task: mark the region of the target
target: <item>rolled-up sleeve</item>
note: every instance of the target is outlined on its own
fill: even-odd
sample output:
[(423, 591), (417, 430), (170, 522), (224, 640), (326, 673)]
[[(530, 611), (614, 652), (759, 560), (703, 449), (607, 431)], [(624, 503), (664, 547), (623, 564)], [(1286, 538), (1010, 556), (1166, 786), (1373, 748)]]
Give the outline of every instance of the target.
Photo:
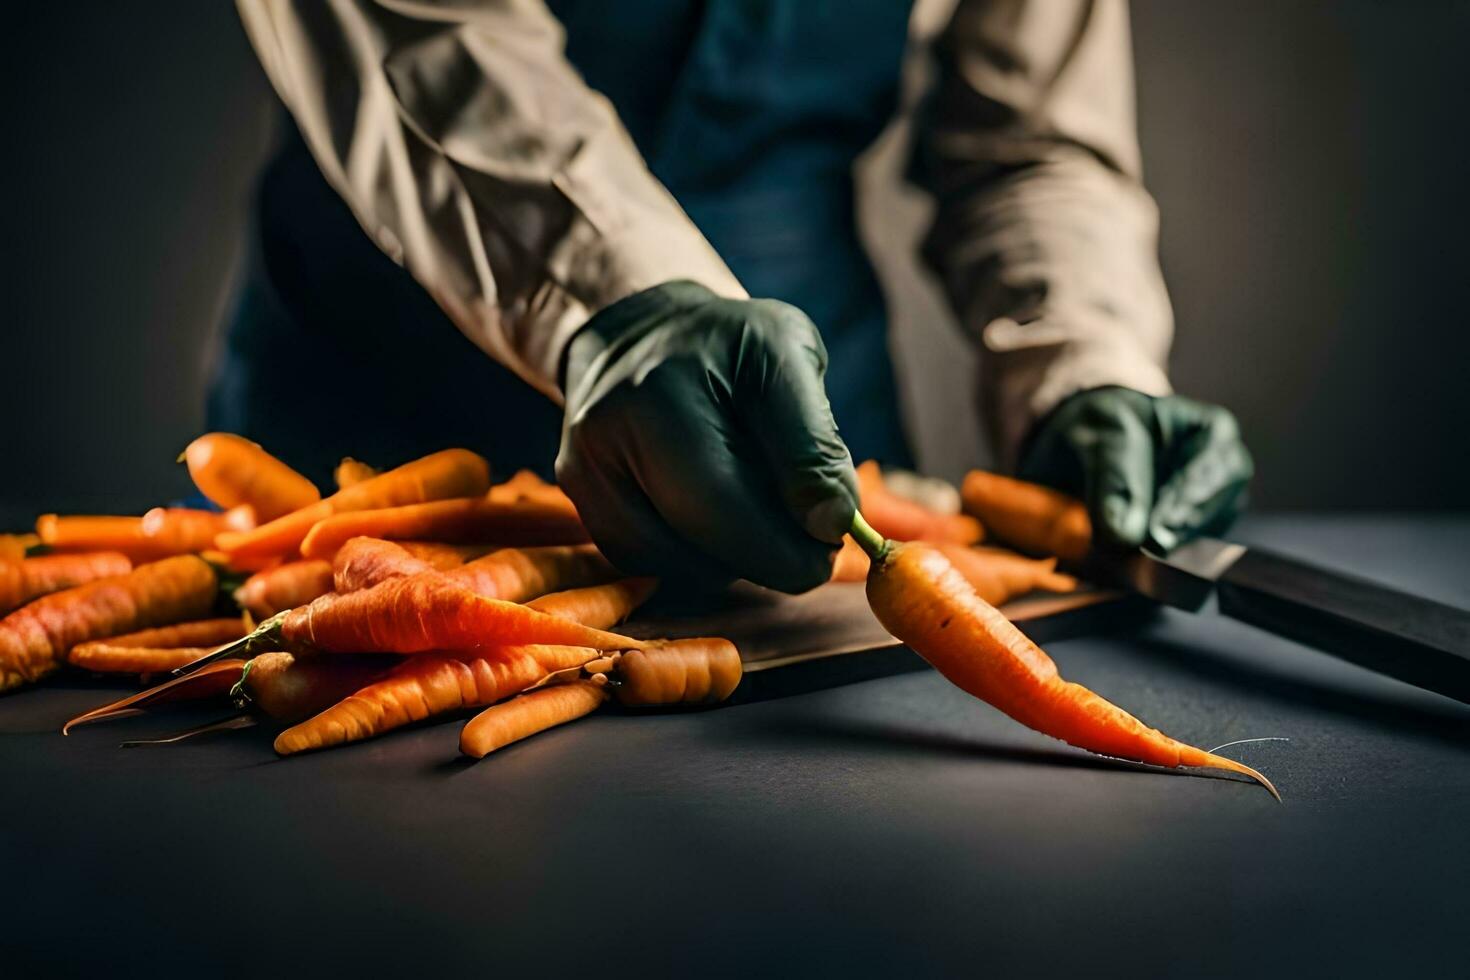
[(1169, 393), (1165, 364), (1172, 335), (1172, 314), (1157, 260), (1157, 210), (1143, 186), (1136, 132), (1128, 12), (1125, 0), (963, 0), (937, 43), (938, 80), (920, 125), (914, 173), (937, 197), (936, 217), (924, 253), (941, 278), (963, 326), (980, 341), (982, 395), (995, 447), (1011, 466), (1031, 426), (1071, 393), (1103, 385), (1122, 385), (1153, 394)]
[(692, 279), (725, 296), (745, 296), (738, 281), (646, 166), (609, 103), (588, 87), (564, 58), (562, 29), (540, 0), (236, 0), (244, 26), (272, 84), (292, 114), (324, 175), (382, 249), (411, 272), (472, 341), (542, 391), (558, 399), (557, 369), (565, 343), (592, 313), (623, 297), (669, 279)]

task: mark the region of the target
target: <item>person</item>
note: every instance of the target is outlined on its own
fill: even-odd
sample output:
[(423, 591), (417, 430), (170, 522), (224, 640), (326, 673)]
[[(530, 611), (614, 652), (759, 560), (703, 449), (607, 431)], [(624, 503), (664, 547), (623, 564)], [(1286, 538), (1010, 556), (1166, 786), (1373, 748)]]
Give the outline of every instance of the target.
[[(406, 457), (454, 442), (482, 450), (500, 466), (554, 467), (599, 545), (617, 565), (697, 583), (743, 578), (789, 592), (820, 585), (857, 504), (851, 457), (912, 463), (898, 412), (881, 291), (855, 231), (852, 164), (894, 114), (912, 10), (897, 0), (722, 0), (394, 2), (387, 0), (236, 0), (248, 35), (295, 128), (259, 184), (247, 274), (225, 336), (210, 396), (210, 424), (255, 437), (308, 469), (346, 454)], [(960, 0), (936, 42), (937, 78), (919, 117), (911, 172), (938, 204), (923, 250), (982, 354), (979, 383), (993, 440), (1006, 466), (1085, 498), (1104, 544), (1162, 548), (1228, 524), (1240, 505), (1252, 464), (1230, 412), (1173, 394), (1164, 369), (1173, 321), (1157, 260), (1156, 208), (1140, 183), (1126, 0)]]

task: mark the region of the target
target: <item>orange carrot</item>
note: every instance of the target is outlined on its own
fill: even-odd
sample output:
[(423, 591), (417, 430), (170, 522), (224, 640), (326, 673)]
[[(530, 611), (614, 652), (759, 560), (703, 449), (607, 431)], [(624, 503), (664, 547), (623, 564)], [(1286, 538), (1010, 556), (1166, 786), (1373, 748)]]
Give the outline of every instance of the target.
[(432, 716), (492, 704), (527, 689), (554, 671), (574, 668), (598, 656), (598, 651), (582, 647), (525, 646), (500, 648), (485, 656), (466, 659), (431, 655), (410, 658), (388, 676), (357, 691), (304, 722), (279, 734), (274, 749), (283, 756), (364, 739)]
[(152, 706), (186, 700), (202, 700), (226, 694), (241, 678), (246, 661), (239, 659), (217, 661), (184, 676), (170, 679), (145, 690), (95, 708), (69, 720), (62, 728), (62, 734), (68, 734), (70, 729), (79, 725), (130, 715)]
[(431, 563), (416, 557), (396, 543), (372, 537), (360, 536), (348, 540), (337, 552), (331, 564), (334, 590), (343, 594), (371, 587), (392, 578), (418, 574), (435, 570)]
[(969, 515), (940, 513), (894, 493), (886, 487), (877, 461), (869, 460), (857, 468), (861, 505), (864, 513), (870, 516), (876, 529), (885, 536), (897, 540), (912, 540), (949, 541), (964, 545), (973, 544), (983, 539), (984, 532), (981, 523)]
[[(341, 490), (329, 497), (278, 518), (249, 532), (220, 534), (215, 547), (232, 554), (257, 555), (287, 554), (298, 548), (315, 525), (337, 514), (386, 508), (456, 497), (481, 497), (488, 489), (489, 469), (484, 459), (468, 450), (456, 449), (436, 453)], [(306, 557), (330, 557), (322, 554), (307, 554)]]
[(302, 605), (333, 590), (333, 567), (326, 561), (303, 560), (283, 564), (255, 573), (233, 592), (234, 601), (258, 619), (263, 619), (283, 610)]
[(862, 548), (849, 538), (845, 538), (841, 548), (834, 557), (832, 574), (830, 580), (834, 582), (856, 582), (865, 581), (870, 567), (870, 560)]
[(486, 709), (465, 725), (461, 735), (460, 747), (463, 754), (479, 759), (506, 745), (589, 714), (607, 699), (606, 688), (587, 681), (576, 681), (541, 688)]
[(126, 556), (115, 552), (95, 552), (91, 553), (49, 555), (13, 561), (0, 560), (0, 614), (7, 613), (38, 597), (102, 578), (124, 574), (131, 570), (131, 562)]
[(605, 584), (568, 590), (547, 594), (526, 603), (527, 609), (599, 630), (611, 628), (626, 619), (633, 611), (650, 597), (657, 588), (657, 580), (652, 578), (630, 578)]
[(398, 658), (379, 656), (341, 656), (330, 658), (294, 658), (290, 653), (270, 652), (252, 658), (242, 680), (241, 688), (251, 702), (275, 722), (294, 724), (318, 714), (391, 671), (400, 662)]
[(66, 661), (74, 666), (101, 673), (129, 673), (146, 674), (172, 670), (196, 660), (220, 645), (244, 636), (247, 631), (242, 618), (221, 618), (189, 622), (143, 630), (79, 644), (69, 651)]
[(535, 502), (576, 516), (576, 508), (564, 491), (555, 485), (545, 481), (531, 470), (522, 469), (505, 482), (491, 487), (487, 495), (488, 499), (495, 502), (510, 503), (521, 501)]
[(334, 481), (339, 490), (361, 483), (378, 475), (380, 471), (369, 465), (349, 457), (344, 457), (334, 471)]
[(203, 510), (154, 508), (142, 517), (112, 516), (60, 516), (53, 514), (42, 515), (37, 521), (36, 527), (40, 540), (54, 551), (69, 553), (106, 550), (122, 553), (138, 564), (174, 555), (196, 553), (208, 549), (218, 533), (253, 525), (253, 511), (245, 506), (223, 514)]
[(961, 491), (965, 510), (978, 518), (1000, 539), (1023, 551), (1043, 556), (1056, 556), (1066, 561), (1078, 561), (1090, 550), (1092, 534), (1091, 524), (1085, 506), (1080, 502), (1053, 489), (979, 470), (972, 470), (965, 478)]
[(588, 541), (588, 533), (574, 514), (534, 501), (502, 503), (483, 498), (438, 501), (342, 514), (321, 520), (305, 536), (300, 549), (305, 557), (330, 558), (347, 540), (361, 535), (387, 539), (427, 539), (457, 542), (494, 542), (504, 546), (574, 544)]
[(991, 605), (980, 598), (940, 550), (926, 544), (885, 541), (858, 514), (851, 532), (874, 560), (866, 588), (870, 605), (884, 628), (923, 657), (953, 684), (994, 706), (1024, 725), (1089, 751), (1167, 767), (1192, 766), (1219, 768), (1251, 776), (1280, 798), (1268, 780), (1250, 767), (1181, 743), (1148, 726), (1085, 687), (1061, 679), (1054, 661)]
[(497, 544), (476, 543), (468, 544), (453, 544), (444, 542), (417, 540), (398, 540), (393, 542), (413, 556), (426, 562), (435, 569), (444, 570), (457, 567), (500, 548)]
[(1078, 584), (1076, 578), (1055, 571), (1057, 558), (1035, 559), (1002, 549), (981, 547), (967, 547), (942, 542), (933, 545), (945, 555), (982, 599), (993, 605), (998, 605), (1037, 589), (1059, 592), (1074, 592)]
[(73, 646), (83, 642), (149, 626), (202, 617), (214, 603), (217, 584), (213, 568), (195, 556), (177, 556), (140, 567), (124, 575), (99, 580), (45, 596), (0, 619), (0, 692), (41, 678), (55, 670)]
[(484, 596), (522, 603), (551, 592), (605, 584), (618, 578), (619, 574), (593, 545), (575, 545), (500, 549), (445, 573), (447, 577)]
[(614, 690), (617, 700), (628, 707), (682, 703), (713, 703), (726, 700), (739, 684), (743, 670), (740, 654), (733, 644), (722, 638), (652, 641), (644, 649), (625, 652), (617, 659), (616, 672), (622, 683)]
[(411, 653), (521, 644), (559, 644), (622, 650), (642, 645), (637, 641), (539, 612), (527, 606), (478, 596), (436, 572), (390, 579), (373, 587), (345, 594), (329, 594), (285, 614), (267, 629), (276, 630), (289, 648), (333, 652), (376, 652)]
[(321, 494), (311, 482), (253, 442), (229, 433), (210, 433), (195, 439), (185, 450), (182, 456), (197, 487), (209, 500), (226, 509), (248, 504), (252, 506), (259, 521), (268, 522), (318, 501)]
[(0, 560), (19, 561), (26, 557), (28, 550), (41, 543), (38, 535), (31, 533), (24, 534), (0, 534)]

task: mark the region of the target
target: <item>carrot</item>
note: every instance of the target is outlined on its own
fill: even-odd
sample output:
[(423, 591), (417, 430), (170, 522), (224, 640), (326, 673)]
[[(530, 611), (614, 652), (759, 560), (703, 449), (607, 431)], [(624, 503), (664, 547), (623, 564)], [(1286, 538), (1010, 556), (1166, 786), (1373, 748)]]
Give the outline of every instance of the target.
[(622, 683), (615, 691), (618, 702), (628, 706), (640, 706), (682, 703), (712, 703), (725, 700), (739, 684), (743, 670), (740, 654), (733, 644), (722, 638), (652, 641), (644, 649), (625, 652), (616, 661), (616, 672)]
[(14, 561), (0, 560), (0, 614), (7, 613), (38, 597), (106, 577), (124, 574), (131, 570), (131, 561), (124, 555), (114, 552), (48, 555)]
[(851, 538), (845, 538), (841, 548), (834, 557), (832, 574), (830, 580), (834, 582), (856, 582), (865, 581), (870, 567), (870, 561), (865, 552)]
[(62, 728), (62, 735), (68, 734), (70, 729), (79, 725), (135, 714), (149, 706), (185, 700), (202, 700), (225, 694), (238, 682), (242, 675), (246, 662), (242, 658), (216, 661), (183, 677), (172, 678), (145, 690), (95, 708), (69, 720)]
[(129, 673), (146, 674), (172, 670), (196, 660), (220, 645), (240, 638), (248, 632), (242, 618), (222, 618), (196, 621), (149, 629), (79, 644), (67, 653), (67, 662), (80, 668), (102, 673)]
[(515, 602), (523, 602), (556, 591), (600, 585), (615, 580), (619, 574), (593, 545), (575, 545), (500, 549), (445, 573), (447, 577), (484, 596)]
[(40, 540), (54, 551), (72, 553), (82, 551), (114, 551), (124, 554), (137, 564), (175, 555), (200, 552), (208, 549), (218, 533), (253, 525), (253, 511), (246, 506), (223, 514), (208, 511), (179, 508), (155, 508), (142, 517), (114, 516), (64, 516), (46, 514), (37, 519), (36, 528)]
[(1091, 546), (1092, 528), (1085, 506), (1080, 502), (1053, 489), (979, 470), (972, 470), (964, 479), (961, 492), (965, 510), (978, 518), (1002, 540), (1023, 551), (1043, 556), (1055, 555), (1066, 561), (1078, 561), (1086, 555)]
[(356, 691), (310, 719), (279, 734), (274, 749), (283, 756), (369, 738), (414, 722), (462, 709), (488, 705), (521, 692), (555, 671), (574, 668), (598, 656), (598, 651), (582, 647), (524, 646), (497, 648), (487, 656), (462, 659), (451, 656), (422, 656), (411, 658), (386, 677)]
[(633, 611), (650, 597), (657, 588), (657, 580), (652, 578), (630, 578), (601, 585), (566, 590), (545, 595), (526, 603), (526, 608), (549, 616), (567, 620), (597, 630), (608, 629), (626, 619)]
[(1184, 744), (1150, 727), (1083, 686), (1062, 680), (1053, 661), (994, 607), (980, 598), (939, 549), (925, 544), (886, 541), (857, 514), (851, 532), (873, 559), (866, 589), (870, 605), (884, 628), (919, 654), (951, 682), (1031, 728), (1092, 752), (1168, 767), (1193, 766), (1226, 769), (1255, 778), (1280, 800), (1268, 779), (1248, 766)]
[(25, 558), (29, 550), (41, 543), (39, 537), (33, 533), (24, 534), (0, 534), (0, 560), (19, 561)]
[(393, 542), (366, 536), (359, 536), (348, 540), (337, 552), (330, 565), (335, 591), (343, 594), (371, 587), (391, 578), (419, 574), (436, 570), (431, 563), (416, 557), (404, 548)]
[(251, 441), (230, 433), (210, 433), (195, 439), (185, 450), (182, 457), (196, 486), (210, 501), (225, 509), (250, 504), (261, 522), (268, 522), (318, 501), (321, 493), (310, 481)]
[(73, 646), (83, 642), (154, 625), (199, 618), (209, 611), (215, 598), (217, 584), (213, 568), (195, 556), (177, 556), (140, 567), (123, 575), (103, 579), (45, 596), (0, 619), (0, 692), (36, 680), (54, 671)]
[(345, 489), (379, 475), (380, 471), (373, 467), (350, 457), (344, 457), (334, 471), (334, 481), (338, 489)]
[(569, 497), (556, 485), (546, 482), (531, 470), (522, 469), (505, 482), (491, 487), (486, 497), (493, 502), (511, 503), (522, 501), (531, 501), (557, 509), (574, 516), (578, 512)]
[(482, 498), (445, 500), (347, 513), (320, 520), (301, 541), (301, 552), (305, 557), (330, 558), (351, 537), (366, 536), (388, 539), (427, 539), (457, 542), (494, 542), (502, 546), (574, 544), (588, 541), (588, 534), (574, 513), (534, 501), (498, 502)]
[(240, 691), (269, 718), (285, 724), (294, 724), (321, 712), (386, 674), (400, 662), (397, 658), (370, 655), (324, 658), (296, 658), (286, 652), (269, 652), (253, 658), (240, 681)]
[(479, 759), (502, 747), (558, 725), (572, 721), (591, 713), (605, 701), (608, 695), (605, 687), (586, 681), (577, 681), (541, 688), (486, 709), (468, 722), (462, 731), (460, 743), (461, 753)]
[(255, 573), (233, 592), (233, 596), (238, 605), (258, 619), (263, 619), (283, 610), (302, 605), (333, 590), (333, 566), (325, 561), (303, 560), (283, 564)]
[(455, 544), (444, 542), (417, 540), (399, 540), (394, 543), (413, 556), (426, 562), (434, 568), (440, 570), (445, 570), (459, 566), (497, 549), (500, 545), (483, 543)]
[[(488, 489), (489, 469), (484, 459), (468, 450), (454, 449), (436, 453), (341, 490), (331, 496), (277, 518), (249, 532), (220, 534), (215, 546), (224, 551), (247, 556), (256, 555), (287, 554), (299, 547), (314, 525), (337, 514), (386, 508), (456, 497), (480, 497)], [(319, 554), (307, 554), (306, 557), (330, 557)]]
[(874, 527), (885, 536), (897, 540), (913, 540), (950, 541), (964, 545), (977, 543), (984, 537), (984, 529), (974, 517), (963, 514), (947, 514), (935, 511), (891, 491), (884, 481), (877, 461), (869, 460), (857, 468), (861, 508), (872, 517)]
[(280, 616), (279, 621), (261, 625), (268, 631), (278, 631), (281, 640), (292, 649), (344, 652), (417, 653), (442, 650), (469, 650), (477, 647), (537, 643), (585, 646), (601, 649), (626, 649), (640, 646), (640, 642), (540, 612), (527, 606), (478, 596), (436, 572), (390, 579), (370, 588), (346, 594), (330, 594)]

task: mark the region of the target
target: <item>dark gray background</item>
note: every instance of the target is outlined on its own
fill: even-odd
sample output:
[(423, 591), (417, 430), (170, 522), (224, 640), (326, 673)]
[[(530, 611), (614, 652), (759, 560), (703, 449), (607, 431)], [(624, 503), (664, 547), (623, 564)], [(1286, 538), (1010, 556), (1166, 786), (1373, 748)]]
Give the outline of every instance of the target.
[[(1172, 372), (1180, 389), (1236, 408), (1261, 466), (1254, 499), (1263, 507), (1457, 508), (1467, 502), (1463, 370), (1470, 357), (1462, 290), (1470, 255), (1462, 224), (1470, 214), (1462, 52), (1470, 32), (1470, 2), (1418, 2), (1412, 9), (1379, 0), (1307, 3), (1138, 0), (1134, 4), (1141, 124), (1149, 181), (1164, 213), (1163, 258), (1180, 325)], [(229, 281), (252, 176), (268, 143), (273, 101), (229, 3), (29, 5), (9, 18), (4, 90), (9, 97), (3, 228), (7, 265), (0, 301), (10, 320), (0, 339), (1, 516), (13, 522), (41, 509), (141, 508), (184, 489), (184, 476), (168, 463), (202, 424), (203, 364)], [(964, 360), (921, 302), (897, 322), (927, 321), (902, 342), (909, 410), (925, 465), (950, 476), (982, 456), (973, 425), (953, 421), (968, 410)], [(894, 296), (909, 302), (901, 277)]]

